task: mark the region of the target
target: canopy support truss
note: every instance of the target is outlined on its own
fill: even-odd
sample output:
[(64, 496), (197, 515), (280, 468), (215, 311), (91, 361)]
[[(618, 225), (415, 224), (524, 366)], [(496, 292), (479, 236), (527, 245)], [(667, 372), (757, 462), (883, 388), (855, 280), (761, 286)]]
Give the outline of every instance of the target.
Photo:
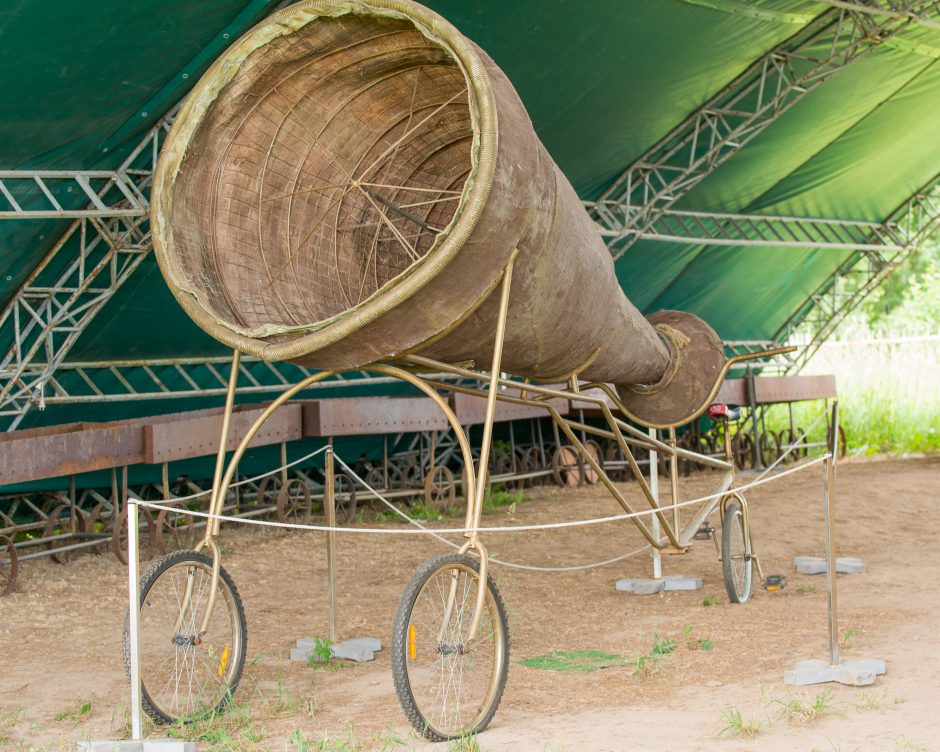
[(588, 210), (606, 234), (607, 243), (615, 259), (627, 251), (673, 204), (808, 93), (840, 70), (914, 22), (913, 15), (920, 18), (940, 14), (937, 3), (920, 0), (892, 0), (892, 15), (873, 15), (869, 9), (832, 8), (748, 68), (678, 126), (624, 172), (596, 201), (586, 203)]
[[(639, 236), (645, 239), (701, 246), (730, 246), (889, 251), (904, 249), (908, 242), (904, 228), (890, 222), (881, 223), (846, 220), (747, 214), (696, 212), (668, 210), (654, 220)], [(612, 231), (601, 229), (602, 236), (609, 237)]]
[(28, 219), (142, 217), (148, 212), (148, 201), (141, 191), (133, 175), (124, 170), (107, 171), (93, 170), (77, 171), (16, 170), (0, 172), (0, 219)]
[[(94, 173), (80, 171), (56, 173), (73, 177), (61, 179), (74, 182), (88, 199), (83, 213), (64, 208), (49, 188), (49, 173), (24, 172), (25, 179), (33, 180), (43, 198), (64, 212), (51, 216), (76, 218), (16, 292), (0, 316), (0, 342), (7, 342), (0, 360), (0, 417), (7, 423), (6, 430), (14, 430), (33, 404), (42, 405), (44, 385), (100, 310), (134, 272), (152, 248), (147, 212), (149, 204), (145, 192), (149, 190), (160, 148), (177, 110), (173, 108), (141, 141), (118, 169), (101, 175), (119, 176), (94, 189), (92, 182)], [(14, 199), (21, 212), (12, 212), (15, 218), (49, 216), (44, 209), (30, 214)], [(1, 192), (10, 201), (9, 188)]]
[(778, 330), (773, 337), (773, 343), (786, 342), (800, 345), (800, 349), (786, 369), (787, 374), (797, 372), (803, 368), (838, 325), (871, 293), (911, 256), (926, 239), (940, 228), (940, 175), (898, 208), (886, 224), (897, 225), (904, 243), (899, 249), (883, 248), (878, 250), (856, 249), (817, 288)]

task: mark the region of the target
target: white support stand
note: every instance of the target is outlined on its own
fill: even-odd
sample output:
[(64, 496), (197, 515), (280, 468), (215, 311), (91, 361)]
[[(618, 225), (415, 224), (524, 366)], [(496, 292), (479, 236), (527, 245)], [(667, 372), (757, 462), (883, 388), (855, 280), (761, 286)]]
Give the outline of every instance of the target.
[(127, 499), (128, 547), (127, 551), (129, 606), (128, 617), (131, 699), (131, 739), (118, 741), (107, 740), (87, 741), (78, 741), (77, 746), (78, 752), (196, 752), (196, 743), (173, 739), (144, 739), (142, 727), (141, 694), (141, 682), (139, 660), (139, 614), (140, 606), (139, 583), (139, 546), (138, 507), (134, 499)]
[[(694, 590), (703, 588), (703, 582), (701, 578), (693, 578), (676, 575), (664, 577), (662, 573), (662, 556), (660, 550), (654, 547), (652, 553), (652, 579), (621, 579), (616, 582), (616, 590), (624, 592), (629, 592), (639, 595), (650, 595), (664, 591), (681, 590)], [(658, 505), (660, 500), (658, 478), (658, 457), (656, 451), (650, 451), (649, 484), (652, 497)], [(656, 515), (651, 515), (651, 531), (654, 538), (658, 541), (661, 536), (661, 529), (659, 519)], [(656, 435), (655, 429), (649, 429), (649, 435), (655, 439)]]
[(838, 402), (832, 405), (832, 439), (829, 449), (830, 457), (824, 461), (824, 490), (823, 497), (826, 545), (826, 575), (828, 595), (828, 621), (829, 661), (817, 660), (798, 661), (793, 669), (784, 671), (784, 682), (789, 685), (800, 686), (833, 682), (854, 686), (872, 685), (878, 675), (883, 675), (886, 670), (884, 661), (880, 659), (865, 659), (840, 663), (837, 606), (837, 573), (835, 543), (835, 481), (836, 443), (838, 435)]

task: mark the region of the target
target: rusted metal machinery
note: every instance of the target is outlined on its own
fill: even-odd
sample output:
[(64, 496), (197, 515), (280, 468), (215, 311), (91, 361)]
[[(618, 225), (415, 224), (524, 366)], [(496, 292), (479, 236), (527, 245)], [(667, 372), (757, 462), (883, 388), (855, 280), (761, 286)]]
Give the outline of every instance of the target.
[[(739, 603), (750, 596), (753, 555), (745, 499), (736, 491), (728, 429), (721, 459), (678, 447), (676, 428), (702, 415), (712, 403), (729, 368), (762, 352), (726, 360), (721, 342), (709, 326), (691, 314), (662, 310), (646, 320), (626, 298), (617, 281), (609, 253), (567, 181), (544, 150), (512, 85), (490, 58), (441, 17), (410, 0), (313, 0), (282, 9), (242, 37), (206, 72), (184, 104), (164, 145), (152, 190), (152, 225), (156, 258), (175, 297), (200, 327), (234, 349), (233, 366), (243, 353), (325, 369), (288, 389), (263, 411), (227, 461), (238, 368), (232, 369), (210, 509), (221, 513), (239, 460), (262, 424), (296, 393), (340, 370), (360, 368), (410, 383), (437, 404), (458, 442), (467, 496), (464, 546), (421, 565), (406, 587), (393, 626), (391, 654), (396, 689), (408, 719), (428, 738), (441, 741), (484, 729), (493, 717), (505, 686), (510, 651), (506, 615), (479, 531), (489, 463), (475, 462), (465, 430), (443, 392), (485, 399), (479, 457), (490, 456), (496, 402), (543, 410), (572, 449), (571, 461), (591, 471), (628, 514), (635, 511), (582, 434), (616, 443), (662, 531), (638, 516), (632, 519), (651, 547), (685, 553), (716, 508), (726, 525), (721, 553), (730, 597)], [(163, 558), (144, 582), (141, 614), (143, 706), (158, 721), (171, 721), (224, 705), (237, 687), (245, 657), (245, 618), (216, 542), (221, 520), (211, 519), (195, 551)], [(678, 500), (679, 459), (720, 471), (715, 495), (682, 520), (677, 506), (667, 515), (636, 464), (635, 451), (662, 453), (668, 459), (673, 500)], [(601, 427), (559, 412), (556, 401), (580, 400), (601, 413)], [(172, 665), (187, 667), (189, 692), (160, 689), (184, 684), (164, 675)], [(662, 442), (633, 424), (666, 431)], [(165, 602), (150, 593), (178, 593)], [(429, 374), (456, 376), (455, 384)]]

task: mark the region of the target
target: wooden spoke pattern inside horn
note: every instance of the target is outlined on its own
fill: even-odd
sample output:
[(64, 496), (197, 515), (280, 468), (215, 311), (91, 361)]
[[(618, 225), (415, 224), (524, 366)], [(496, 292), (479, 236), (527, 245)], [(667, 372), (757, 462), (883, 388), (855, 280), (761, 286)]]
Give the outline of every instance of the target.
[(405, 20), (351, 14), (333, 19), (323, 18), (254, 50), (209, 107), (189, 145), (175, 182), (172, 220), (181, 267), (219, 319), (241, 328), (305, 326), (326, 320), (362, 302), (429, 252), (440, 231), (452, 221), (471, 166), (472, 127), (465, 76), (452, 57)]

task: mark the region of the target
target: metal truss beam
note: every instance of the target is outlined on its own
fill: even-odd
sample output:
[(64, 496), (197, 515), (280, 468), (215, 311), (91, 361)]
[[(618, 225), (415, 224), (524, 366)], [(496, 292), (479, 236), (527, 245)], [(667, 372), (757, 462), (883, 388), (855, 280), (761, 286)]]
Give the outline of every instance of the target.
[[(46, 380), (40, 400), (42, 405), (91, 403), (219, 396), (226, 393), (231, 361), (229, 356), (215, 358), (85, 362), (65, 362)], [(287, 362), (269, 362), (243, 355), (240, 362), (238, 394), (274, 393), (291, 386), (315, 372), (307, 368)], [(330, 389), (396, 383), (393, 377), (375, 377), (364, 370), (339, 375), (317, 383), (314, 389)]]
[(940, 174), (933, 181), (912, 197), (894, 213), (887, 223), (897, 227), (903, 241), (900, 248), (875, 250), (859, 249), (850, 254), (804, 302), (774, 335), (773, 342), (799, 344), (800, 349), (784, 371), (788, 373), (800, 371), (840, 323), (853, 311), (920, 247), (925, 240), (940, 228)]
[(938, 18), (940, 14), (940, 2), (933, 2), (921, 3), (919, 8), (910, 8), (910, 3), (897, 0), (821, 0), (821, 2), (834, 7), (888, 17), (908, 19), (916, 24), (931, 28), (940, 28), (940, 22)]
[(17, 170), (0, 172), (0, 219), (18, 219), (140, 217), (147, 213), (148, 200), (141, 192), (133, 176), (122, 170), (112, 171), (75, 171)]
[[(160, 147), (176, 113), (174, 107), (142, 140), (114, 174), (121, 176), (117, 181), (105, 180), (85, 206), (86, 212), (78, 217), (32, 272), (0, 314), (0, 342), (5, 343), (0, 355), (0, 415), (9, 420), (7, 430), (13, 430), (34, 403), (40, 403), (45, 384), (95, 316), (140, 264), (152, 248), (147, 211), (149, 204), (147, 197)], [(88, 173), (69, 172), (82, 190), (93, 190)], [(40, 178), (40, 191), (47, 201), (56, 201), (44, 178)], [(15, 218), (28, 216), (14, 211)]]
[[(889, 222), (883, 223), (781, 216), (698, 212), (668, 210), (655, 219), (639, 236), (645, 239), (702, 246), (720, 245), (725, 246), (891, 251), (902, 250), (907, 242), (903, 229)], [(609, 237), (614, 231), (602, 230), (602, 235)]]
[(875, 16), (868, 10), (833, 8), (822, 14), (794, 36), (764, 56), (692, 114), (621, 175), (596, 201), (586, 202), (587, 209), (606, 234), (613, 257), (619, 258), (679, 199), (811, 91), (839, 71), (913, 23), (911, 15), (934, 17), (936, 2), (894, 0), (898, 15)]

